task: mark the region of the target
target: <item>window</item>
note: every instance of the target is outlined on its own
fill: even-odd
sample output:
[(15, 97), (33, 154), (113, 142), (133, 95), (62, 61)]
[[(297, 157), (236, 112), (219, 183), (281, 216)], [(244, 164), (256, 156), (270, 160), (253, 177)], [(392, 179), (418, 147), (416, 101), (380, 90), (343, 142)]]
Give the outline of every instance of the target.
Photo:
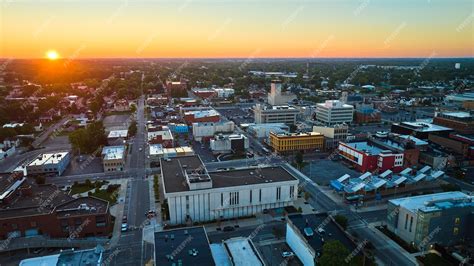
[(404, 227), (405, 229), (406, 230), (408, 226), (408, 214), (406, 214), (405, 225)]
[(294, 198), (294, 186), (290, 186), (290, 198)]
[(453, 231), (453, 235), (458, 235), (459, 233), (459, 228), (458, 227), (454, 227)]
[(252, 190), (248, 191), (250, 192), (249, 199), (250, 199), (250, 203), (252, 203)]
[(223, 206), (224, 201), (224, 197), (222, 192), (221, 194), (221, 206)]
[(456, 218), (455, 219), (455, 225), (459, 225), (460, 223), (460, 218), (458, 217)]
[(259, 202), (263, 201), (262, 200), (262, 191), (260, 188), (259, 193)]
[(276, 199), (277, 201), (281, 199), (281, 187), (277, 187), (276, 190)]
[(411, 217), (410, 220), (410, 225), (409, 232), (412, 232), (413, 221), (413, 217)]

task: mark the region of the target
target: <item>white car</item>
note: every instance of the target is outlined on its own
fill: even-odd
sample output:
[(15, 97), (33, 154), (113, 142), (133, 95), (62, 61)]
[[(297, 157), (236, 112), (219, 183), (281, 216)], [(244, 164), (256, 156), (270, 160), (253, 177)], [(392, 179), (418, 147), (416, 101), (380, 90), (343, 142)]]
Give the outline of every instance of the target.
[(294, 253), (292, 252), (284, 251), (286, 252), (282, 252), (282, 257), (285, 258), (293, 257), (294, 255)]
[(128, 224), (127, 223), (123, 223), (121, 226), (121, 230), (122, 232), (126, 232), (128, 229)]

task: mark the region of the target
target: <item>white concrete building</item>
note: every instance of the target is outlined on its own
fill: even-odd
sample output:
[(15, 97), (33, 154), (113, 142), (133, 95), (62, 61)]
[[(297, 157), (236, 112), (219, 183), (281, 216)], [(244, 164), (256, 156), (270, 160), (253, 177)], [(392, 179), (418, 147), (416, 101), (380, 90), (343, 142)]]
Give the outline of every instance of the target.
[(210, 140), (210, 149), (215, 153), (228, 153), (245, 152), (249, 147), (249, 141), (247, 137), (243, 134), (239, 134), (225, 135), (219, 134), (214, 138)]
[(283, 123), (266, 123), (264, 124), (259, 124), (249, 125), (247, 132), (257, 138), (268, 138), (270, 134), (270, 132), (273, 132), (277, 134), (284, 133), (289, 133), (290, 129), (289, 129), (288, 125), (287, 125)]
[(173, 148), (165, 148), (160, 144), (151, 144), (150, 146), (149, 144), (149, 149), (150, 161), (154, 162), (158, 162), (162, 158), (166, 159), (171, 158), (182, 156), (186, 156), (195, 155), (194, 150), (190, 147), (186, 146)]
[(288, 102), (290, 102), (296, 99), (297, 99), (296, 95), (290, 92), (282, 92), (282, 84), (279, 82), (272, 82), (270, 91), (268, 94), (268, 104), (275, 106), (288, 104)]
[(328, 149), (337, 147), (337, 146), (339, 142), (344, 142), (347, 140), (348, 134), (348, 125), (346, 124), (336, 124), (338, 125), (328, 126), (313, 126), (313, 132), (318, 132), (323, 134), (325, 138), (325, 147)]
[(256, 124), (269, 123), (284, 123), (288, 125), (294, 125), (297, 120), (297, 116), (300, 111), (291, 106), (286, 105), (278, 106), (271, 106), (256, 104), (253, 109), (255, 122)]
[(217, 98), (226, 98), (230, 97), (234, 95), (235, 91), (233, 88), (215, 88), (214, 90), (216, 93)]
[(320, 103), (316, 105), (316, 120), (326, 125), (332, 125), (346, 123), (351, 123), (353, 120), (354, 106), (346, 104), (338, 100), (328, 100), (324, 103)]
[(104, 170), (105, 172), (114, 171), (123, 171), (125, 167), (126, 146), (107, 146), (103, 148), (102, 153), (102, 157)]
[(268, 209), (292, 205), (297, 198), (298, 180), (282, 167), (251, 168), (218, 172), (208, 172), (199, 156), (195, 155), (161, 160), (161, 180), (164, 185), (164, 196), (168, 203), (170, 224), (182, 224), (196, 222), (201, 222), (250, 216)]
[(222, 122), (224, 121), (220, 122), (205, 122), (193, 123), (192, 128), (193, 132), (193, 136), (196, 141), (203, 141), (201, 140), (208, 138), (206, 139), (212, 138), (215, 134), (220, 133), (230, 133), (234, 132), (235, 126), (234, 122), (230, 121)]
[(31, 162), (26, 166), (26, 170), (28, 175), (54, 174), (58, 176), (62, 175), (62, 174), (70, 163), (70, 153), (67, 151), (60, 151), (62, 152), (49, 153), (45, 153), (38, 156)]

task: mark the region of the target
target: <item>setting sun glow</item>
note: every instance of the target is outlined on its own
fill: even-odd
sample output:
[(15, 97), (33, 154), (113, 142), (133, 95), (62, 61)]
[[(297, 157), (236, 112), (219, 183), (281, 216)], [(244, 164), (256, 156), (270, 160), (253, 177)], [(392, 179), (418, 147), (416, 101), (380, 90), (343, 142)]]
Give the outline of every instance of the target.
[(55, 60), (59, 58), (59, 54), (55, 51), (53, 50), (51, 50), (46, 53), (46, 57), (50, 60)]

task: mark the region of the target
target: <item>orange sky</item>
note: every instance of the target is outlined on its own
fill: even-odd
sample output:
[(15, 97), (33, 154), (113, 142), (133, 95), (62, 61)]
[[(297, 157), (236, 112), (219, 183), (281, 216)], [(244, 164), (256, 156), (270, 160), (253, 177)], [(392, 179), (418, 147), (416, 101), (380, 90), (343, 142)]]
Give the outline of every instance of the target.
[(117, 1), (107, 0), (59, 1), (53, 0), (39, 1), (26, 0), (1, 4), (0, 25), (0, 57), (29, 58), (43, 57), (48, 50), (54, 49), (64, 58), (119, 57), (341, 57), (472, 57), (474, 53), (474, 1), (466, 0), (397, 0), (360, 1), (350, 0), (316, 0), (298, 1), (282, 0), (270, 1), (244, 0), (240, 1), (214, 0), (173, 1), (169, 0), (139, 0)]

